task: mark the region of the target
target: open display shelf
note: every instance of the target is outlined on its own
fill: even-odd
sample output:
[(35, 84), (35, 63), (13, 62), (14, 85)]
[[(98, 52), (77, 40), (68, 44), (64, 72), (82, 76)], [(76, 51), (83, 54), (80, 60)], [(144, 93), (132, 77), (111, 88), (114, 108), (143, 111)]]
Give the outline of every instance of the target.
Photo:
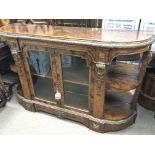
[(130, 64), (118, 62), (115, 64), (109, 65), (107, 71), (107, 84), (106, 82), (107, 89), (115, 91), (127, 91), (131, 90), (135, 88), (140, 84), (139, 77), (139, 65)]
[(131, 103), (133, 96), (134, 95), (130, 92), (122, 92), (124, 93), (116, 92), (111, 92), (107, 91), (105, 94), (105, 108), (104, 112), (105, 110), (104, 117), (108, 120), (120, 120), (125, 119), (129, 117), (133, 114), (134, 110), (131, 107)]
[(115, 63), (108, 66), (107, 69), (106, 91), (105, 96), (105, 102), (104, 117), (108, 120), (117, 121), (115, 120), (120, 120), (128, 118), (133, 115), (135, 109), (132, 108), (132, 102), (134, 95), (134, 93), (132, 93), (132, 90), (135, 90), (138, 86), (140, 83), (139, 75), (140, 65), (138, 64), (126, 63), (125, 61), (123, 62), (116, 61)]

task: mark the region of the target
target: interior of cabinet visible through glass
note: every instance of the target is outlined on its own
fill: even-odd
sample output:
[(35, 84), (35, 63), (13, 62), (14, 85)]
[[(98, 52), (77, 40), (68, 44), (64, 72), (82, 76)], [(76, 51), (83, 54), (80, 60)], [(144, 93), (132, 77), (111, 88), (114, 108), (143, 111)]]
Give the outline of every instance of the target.
[(62, 76), (63, 81), (64, 97), (64, 106), (69, 106), (75, 108), (87, 110), (89, 109), (89, 68), (87, 67), (86, 60), (76, 56), (66, 55), (61, 55)]
[(37, 97), (37, 98), (49, 101), (55, 101), (54, 94), (54, 89), (52, 75), (52, 64), (50, 59), (49, 52), (45, 51), (30, 51), (28, 54), (28, 61), (30, 68), (32, 79), (34, 90), (35, 97)]

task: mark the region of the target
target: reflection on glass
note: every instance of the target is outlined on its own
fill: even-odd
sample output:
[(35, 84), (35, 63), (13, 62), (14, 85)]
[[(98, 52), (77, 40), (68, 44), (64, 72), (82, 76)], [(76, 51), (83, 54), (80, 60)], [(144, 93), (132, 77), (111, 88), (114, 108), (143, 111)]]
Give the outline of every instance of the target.
[(31, 71), (35, 74), (42, 76), (49, 76), (47, 75), (51, 73), (51, 69), (50, 60), (49, 53), (47, 52), (40, 52), (36, 51), (33, 51), (29, 52), (29, 55), (28, 60), (31, 67)]
[(88, 93), (89, 93), (88, 89), (89, 79), (89, 70), (86, 64), (86, 60), (79, 57), (66, 55), (62, 55), (61, 59), (62, 65), (63, 81), (64, 85), (64, 89), (65, 105), (71, 106), (77, 108), (84, 109), (88, 110), (89, 106)]
[(45, 52), (32, 51), (30, 52), (29, 53), (28, 60), (30, 67), (32, 77), (33, 81), (33, 85), (35, 94), (35, 97), (46, 100), (50, 101), (54, 101), (54, 91), (53, 82), (51, 74), (53, 73), (51, 71), (52, 67), (50, 61), (49, 53), (44, 51)]

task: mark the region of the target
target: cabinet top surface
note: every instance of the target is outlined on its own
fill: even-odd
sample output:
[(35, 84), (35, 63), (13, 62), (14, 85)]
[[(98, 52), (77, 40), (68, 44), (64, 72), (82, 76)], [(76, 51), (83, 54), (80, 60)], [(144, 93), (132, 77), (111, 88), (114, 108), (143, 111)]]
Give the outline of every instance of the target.
[(12, 38), (33, 39), (48, 41), (66, 42), (67, 43), (82, 44), (96, 46), (115, 46), (113, 47), (126, 46), (142, 46), (151, 44), (154, 40), (154, 36), (152, 34), (148, 34), (148, 32), (128, 31), (120, 31), (116, 30), (110, 31), (104, 30), (100, 28), (85, 28), (71, 27), (55, 26), (27, 24), (22, 24), (16, 23), (18, 24), (13, 24), (6, 26), (0, 28), (0, 36), (5, 38), (6, 37)]

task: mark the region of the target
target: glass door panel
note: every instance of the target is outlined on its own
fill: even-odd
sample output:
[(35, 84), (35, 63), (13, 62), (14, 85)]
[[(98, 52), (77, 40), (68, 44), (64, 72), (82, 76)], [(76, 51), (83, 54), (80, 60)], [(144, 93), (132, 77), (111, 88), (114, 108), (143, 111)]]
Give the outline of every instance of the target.
[(52, 75), (52, 69), (50, 57), (49, 53), (46, 51), (40, 52), (42, 51), (30, 51), (28, 55), (28, 61), (30, 68), (32, 79), (34, 90), (35, 97), (37, 97), (37, 98), (49, 101), (55, 101), (54, 94), (54, 89)]
[(87, 67), (86, 60), (76, 56), (64, 55), (61, 56), (62, 70), (62, 75), (64, 90), (64, 105), (71, 106), (71, 107), (83, 109), (88, 110), (89, 108), (89, 68)]

